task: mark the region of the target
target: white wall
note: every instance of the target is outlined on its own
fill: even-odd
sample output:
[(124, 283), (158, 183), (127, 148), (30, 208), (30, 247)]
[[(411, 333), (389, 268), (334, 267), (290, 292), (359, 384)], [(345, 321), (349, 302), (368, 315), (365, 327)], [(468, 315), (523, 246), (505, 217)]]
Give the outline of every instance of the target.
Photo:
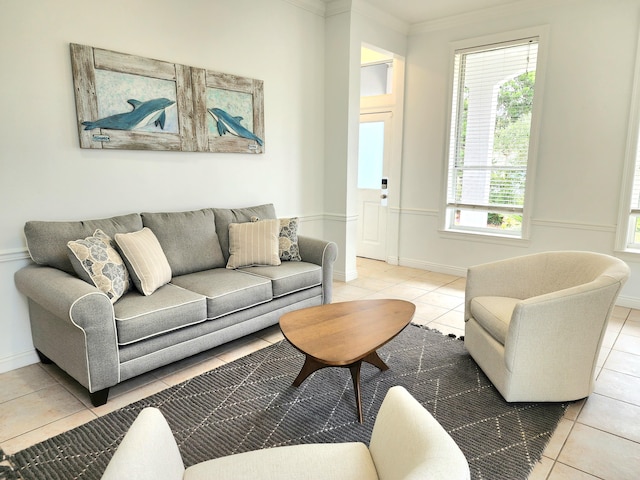
[[(640, 3), (636, 0), (617, 0), (604, 2), (596, 0), (564, 0), (556, 2), (541, 2), (538, 9), (496, 11), (415, 27), (410, 34), (407, 56), (400, 257), (400, 264), (464, 275), (469, 265), (545, 250), (564, 249), (590, 250), (613, 254), (621, 177), (623, 168), (640, 12)], [(542, 98), (542, 117), (537, 168), (533, 184), (532, 227), (529, 241), (495, 241), (462, 235), (442, 233), (439, 212), (445, 197), (443, 177), (451, 76), (451, 42), (548, 24), (549, 31), (545, 86)], [(640, 308), (640, 263), (638, 257), (619, 254), (632, 268), (632, 276), (621, 294), (620, 303)]]
[[(0, 202), (2, 213), (0, 245), (0, 372), (35, 361), (25, 300), (15, 289), (12, 273), (27, 263), (22, 230), (26, 220), (74, 220), (143, 211), (174, 211), (216, 206), (236, 207), (273, 202), (279, 215), (301, 215), (303, 233), (322, 236), (324, 149), (324, 6), (319, 2), (293, 2), (281, 0), (135, 0), (111, 0), (105, 4), (76, 0), (0, 0), (0, 106)], [(264, 80), (265, 100), (265, 155), (127, 151), (97, 151), (79, 149), (68, 43), (77, 43)]]

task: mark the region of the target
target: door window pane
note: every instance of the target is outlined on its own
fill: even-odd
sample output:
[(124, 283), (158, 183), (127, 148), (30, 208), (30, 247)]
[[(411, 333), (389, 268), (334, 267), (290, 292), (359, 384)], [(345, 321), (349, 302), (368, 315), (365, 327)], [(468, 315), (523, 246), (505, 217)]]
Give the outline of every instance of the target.
[(359, 149), (358, 166), (358, 188), (363, 189), (380, 189), (381, 181), (383, 174), (384, 144), (384, 122), (372, 122), (360, 123)]

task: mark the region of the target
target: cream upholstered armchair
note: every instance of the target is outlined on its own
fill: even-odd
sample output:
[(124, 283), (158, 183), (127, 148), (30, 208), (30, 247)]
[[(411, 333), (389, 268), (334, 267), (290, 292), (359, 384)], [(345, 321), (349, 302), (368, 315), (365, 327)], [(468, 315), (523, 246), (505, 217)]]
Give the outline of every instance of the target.
[(470, 472), (466, 458), (455, 442), (435, 419), (404, 387), (396, 386), (389, 389), (383, 401), (374, 424), (369, 448), (361, 442), (292, 445), (246, 452), (210, 460), (185, 468), (179, 449), (168, 424), (160, 410), (153, 408), (143, 409), (126, 434), (103, 474), (102, 480), (256, 480), (299, 480), (312, 479), (335, 480), (365, 480), (369, 479), (398, 480), (469, 480)]
[(623, 261), (607, 255), (580, 251), (554, 251), (523, 256), (470, 267), (467, 274), (465, 298), (465, 345), (471, 355), (498, 390), (508, 402), (527, 401), (569, 401), (586, 397), (592, 393), (595, 368), (608, 321), (621, 288), (628, 278), (630, 269)]

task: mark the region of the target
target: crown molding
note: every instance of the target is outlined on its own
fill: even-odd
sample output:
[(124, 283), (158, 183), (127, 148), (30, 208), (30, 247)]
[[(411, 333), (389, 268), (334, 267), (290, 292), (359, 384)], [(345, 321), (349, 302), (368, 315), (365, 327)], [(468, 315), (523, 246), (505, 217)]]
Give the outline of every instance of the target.
[(288, 3), (319, 16), (325, 17), (326, 13), (326, 3), (321, 0), (282, 0), (287, 3)]
[(326, 3), (325, 17), (329, 17), (352, 12), (373, 21), (382, 26), (406, 35), (409, 33), (409, 24), (398, 19), (392, 15), (370, 4), (365, 0), (334, 0)]
[(419, 23), (413, 24), (409, 28), (408, 35), (412, 35), (437, 31), (466, 25), (472, 23), (494, 20), (501, 17), (525, 14), (532, 11), (551, 6), (558, 6), (559, 4), (578, 3), (585, 0), (526, 0), (521, 2), (497, 6), (474, 11)]
[(350, 12), (352, 7), (352, 0), (333, 0), (325, 3), (325, 17), (328, 17), (344, 13)]
[(391, 30), (407, 35), (409, 34), (410, 28), (409, 24), (382, 10), (370, 4), (365, 0), (352, 0), (352, 10), (357, 13)]

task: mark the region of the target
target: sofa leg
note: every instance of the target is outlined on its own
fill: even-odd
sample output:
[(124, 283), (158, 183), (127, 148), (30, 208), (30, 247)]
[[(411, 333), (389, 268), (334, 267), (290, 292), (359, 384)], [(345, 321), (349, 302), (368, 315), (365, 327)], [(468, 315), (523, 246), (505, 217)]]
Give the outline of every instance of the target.
[(36, 352), (38, 356), (41, 363), (46, 364), (53, 364), (53, 361), (37, 349), (36, 348)]
[(96, 392), (89, 392), (91, 402), (94, 407), (98, 407), (106, 404), (107, 402), (109, 392), (109, 388), (105, 388)]

